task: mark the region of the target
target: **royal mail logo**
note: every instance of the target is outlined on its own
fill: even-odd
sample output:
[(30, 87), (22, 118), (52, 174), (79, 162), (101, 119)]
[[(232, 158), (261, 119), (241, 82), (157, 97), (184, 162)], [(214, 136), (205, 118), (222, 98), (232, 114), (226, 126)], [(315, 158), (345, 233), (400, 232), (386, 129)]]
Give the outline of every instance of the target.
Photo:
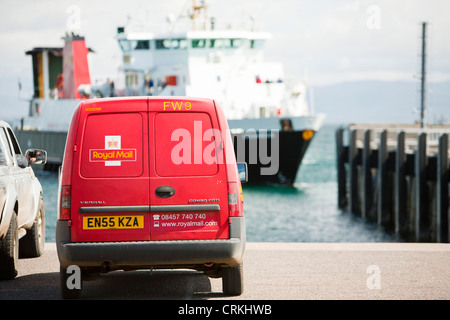
[(104, 162), (106, 166), (121, 166), (122, 161), (136, 161), (136, 149), (121, 149), (121, 136), (105, 136), (105, 149), (90, 149), (89, 158), (89, 162)]
[(116, 161), (136, 161), (136, 149), (121, 149), (117, 150), (99, 149), (90, 149), (90, 161), (93, 162)]

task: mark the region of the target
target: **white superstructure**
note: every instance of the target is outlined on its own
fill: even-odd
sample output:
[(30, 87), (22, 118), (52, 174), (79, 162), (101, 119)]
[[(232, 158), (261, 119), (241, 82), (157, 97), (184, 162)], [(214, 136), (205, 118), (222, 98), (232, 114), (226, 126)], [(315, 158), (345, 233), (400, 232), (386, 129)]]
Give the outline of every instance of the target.
[[(305, 83), (288, 84), (285, 78), (282, 64), (265, 62), (263, 53), (264, 43), (272, 37), (269, 33), (256, 31), (252, 24), (247, 30), (233, 30), (230, 25), (220, 28), (213, 18), (209, 20), (205, 17), (199, 21), (200, 9), (205, 9), (205, 4), (195, 8), (185, 31), (181, 31), (171, 18), (165, 32), (153, 32), (144, 26), (130, 25), (124, 28), (119, 28), (117, 39), (123, 53), (123, 63), (122, 72), (125, 89), (118, 91), (119, 95), (140, 95), (185, 96), (213, 98), (220, 103), (229, 120), (248, 119), (298, 117), (308, 116), (309, 112), (306, 97), (306, 87)], [(315, 123), (313, 127), (317, 130), (321, 124)], [(278, 122), (274, 128), (280, 127)]]
[[(290, 83), (286, 80), (282, 63), (265, 62), (264, 57), (264, 43), (272, 37), (268, 32), (260, 32), (253, 19), (239, 25), (238, 29), (233, 28), (231, 24), (216, 23), (215, 18), (208, 18), (204, 12), (206, 5), (195, 6), (195, 0), (191, 13), (184, 19), (169, 17), (166, 25), (154, 28), (141, 23), (137, 24), (132, 21), (125, 27), (118, 28), (117, 40), (123, 54), (122, 64), (113, 89), (110, 81), (100, 85), (81, 85), (76, 89), (86, 98), (117, 96), (181, 96), (200, 97), (216, 99), (224, 110), (231, 128), (238, 129), (278, 129), (283, 130), (282, 119), (289, 119), (289, 129), (296, 131), (308, 129), (319, 130), (325, 117), (323, 114), (312, 115), (308, 108), (307, 97), (307, 87), (304, 82)], [(56, 95), (50, 99), (46, 96), (40, 97), (35, 95), (31, 101), (29, 116), (22, 119), (20, 127), (26, 130), (53, 131), (67, 132), (74, 108), (81, 100), (61, 98)]]
[[(192, 11), (187, 15), (188, 19), (168, 17), (168, 22), (165, 26), (149, 27), (144, 24), (135, 24), (131, 19), (127, 26), (118, 28), (117, 40), (123, 55), (118, 77), (102, 84), (92, 85), (86, 60), (87, 50), (82, 36), (73, 34), (65, 36), (65, 48), (36, 48), (32, 50), (35, 92), (30, 104), (29, 116), (21, 119), (20, 126), (23, 144), (31, 144), (35, 141), (42, 141), (46, 149), (55, 151), (49, 153), (53, 166), (62, 163), (65, 142), (60, 142), (60, 134), (67, 132), (75, 107), (84, 99), (117, 96), (178, 96), (215, 99), (224, 110), (235, 145), (237, 158), (248, 163), (254, 183), (270, 183), (293, 184), (299, 167), (314, 133), (321, 128), (325, 115), (311, 113), (308, 109), (306, 93), (308, 88), (304, 82), (289, 83), (285, 77), (282, 64), (265, 62), (264, 57), (264, 43), (272, 37), (269, 33), (260, 32), (253, 18), (235, 29), (229, 24), (217, 23), (215, 19), (206, 17), (204, 1), (198, 7), (193, 0)], [(266, 174), (268, 162), (265, 157), (255, 159), (253, 146), (258, 145), (260, 156), (270, 140), (270, 153), (274, 160), (268, 169), (275, 168), (274, 173)], [(40, 72), (41, 53), (50, 60), (48, 72)], [(51, 100), (41, 86), (54, 86), (49, 92), (54, 92)], [(62, 76), (63, 82), (58, 81)]]

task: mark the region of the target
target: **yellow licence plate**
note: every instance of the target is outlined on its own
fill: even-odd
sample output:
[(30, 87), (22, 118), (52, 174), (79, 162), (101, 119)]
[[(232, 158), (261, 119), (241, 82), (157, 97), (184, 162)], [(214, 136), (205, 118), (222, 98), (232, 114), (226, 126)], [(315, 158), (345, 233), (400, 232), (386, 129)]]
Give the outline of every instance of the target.
[(104, 229), (144, 229), (144, 216), (139, 215), (137, 216), (83, 216), (83, 230)]

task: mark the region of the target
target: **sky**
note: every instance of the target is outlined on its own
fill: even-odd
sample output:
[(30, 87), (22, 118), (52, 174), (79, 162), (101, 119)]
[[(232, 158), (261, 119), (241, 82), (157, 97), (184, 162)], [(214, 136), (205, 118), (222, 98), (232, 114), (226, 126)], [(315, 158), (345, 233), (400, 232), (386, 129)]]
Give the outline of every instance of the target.
[[(329, 0), (208, 0), (208, 16), (216, 18), (217, 22), (224, 21), (250, 21), (251, 16), (261, 30), (272, 33), (273, 37), (266, 45), (265, 56), (266, 61), (281, 61), (287, 77), (305, 79), (312, 85), (320, 86), (352, 81), (376, 80), (391, 81), (417, 81), (417, 75), (420, 71), (420, 24), (423, 20), (429, 23), (427, 38), (428, 62), (428, 79), (433, 82), (450, 81), (450, 43), (449, 39), (450, 21), (450, 0)], [(95, 80), (116, 76), (121, 59), (121, 53), (114, 37), (118, 26), (126, 25), (127, 21), (146, 21), (157, 27), (165, 25), (168, 15), (178, 16), (193, 1), (181, 0), (129, 0), (125, 1), (81, 0), (24, 0), (18, 1), (0, 0), (0, 98), (6, 101), (30, 98), (32, 85), (31, 58), (24, 52), (38, 46), (63, 46), (62, 37), (69, 26), (86, 38), (87, 45), (96, 52), (90, 55), (91, 78)], [(7, 112), (0, 105), (0, 117)], [(18, 92), (18, 81), (22, 83), (22, 92)]]

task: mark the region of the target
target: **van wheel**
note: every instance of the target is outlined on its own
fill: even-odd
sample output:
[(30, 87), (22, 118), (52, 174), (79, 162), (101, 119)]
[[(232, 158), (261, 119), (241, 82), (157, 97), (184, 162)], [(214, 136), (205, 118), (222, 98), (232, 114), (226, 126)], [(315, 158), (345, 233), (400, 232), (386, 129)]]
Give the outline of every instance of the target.
[(42, 197), (41, 199), (40, 197), (38, 216), (35, 222), (30, 230), (28, 230), (26, 235), (20, 240), (19, 253), (20, 258), (31, 258), (38, 257), (42, 255), (44, 251), (45, 239), (45, 211)]
[(223, 268), (223, 273), (222, 282), (223, 292), (225, 295), (236, 296), (243, 294), (243, 264), (239, 264), (238, 266), (232, 267)]
[[(60, 267), (60, 289), (61, 297), (64, 299), (77, 299), (81, 296), (82, 284), (81, 275), (79, 275), (80, 279), (74, 279), (72, 273), (67, 273), (67, 268), (64, 268)], [(76, 281), (78, 280), (79, 288), (74, 287), (74, 281)]]
[(9, 227), (7, 232), (4, 238), (0, 240), (0, 279), (4, 280), (8, 280), (12, 279), (16, 277), (18, 273), (16, 268), (18, 259), (19, 244), (17, 222), (17, 214), (13, 211)]

